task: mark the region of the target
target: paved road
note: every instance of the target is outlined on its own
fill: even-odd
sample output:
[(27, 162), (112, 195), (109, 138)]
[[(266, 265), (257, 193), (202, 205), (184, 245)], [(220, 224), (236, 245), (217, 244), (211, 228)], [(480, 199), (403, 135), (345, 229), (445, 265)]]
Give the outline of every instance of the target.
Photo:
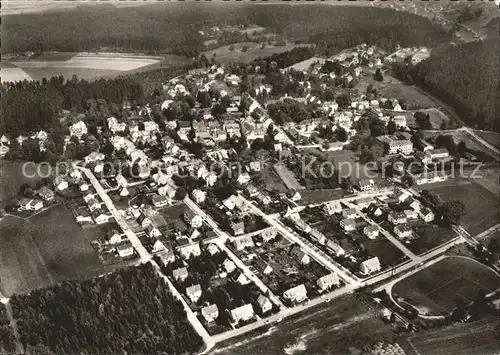
[(245, 197), (240, 194), (240, 198), (242, 198), (245, 203), (247, 203), (250, 208), (254, 213), (254, 214), (262, 216), (265, 221), (269, 224), (277, 229), (281, 234), (292, 242), (297, 244), (312, 257), (331, 271), (337, 274), (348, 284), (358, 285), (358, 281), (354, 279), (349, 275), (334, 264), (314, 247), (308, 245), (299, 237), (290, 231), (282, 224), (276, 219), (270, 217), (249, 201)]
[(381, 227), (370, 218), (366, 214), (361, 211), (352, 203), (346, 202), (346, 205), (351, 208), (356, 208), (358, 215), (371, 225), (379, 227), (380, 233), (383, 235), (393, 244), (412, 260), (419, 262), (420, 258), (413, 253), (396, 238), (390, 233), (388, 231)]
[(112, 215), (139, 255), (143, 262), (150, 262), (158, 273), (165, 281), (174, 297), (181, 302), (189, 320), (195, 330), (205, 342), (207, 348), (211, 348), (213, 346), (213, 342), (209, 334), (198, 319), (196, 315), (191, 309), (179, 292), (165, 275), (161, 271), (160, 267), (152, 258), (148, 251), (144, 247), (135, 233), (129, 228), (127, 223), (123, 217), (116, 208), (106, 192), (94, 175), (89, 169), (79, 167), (87, 177)]

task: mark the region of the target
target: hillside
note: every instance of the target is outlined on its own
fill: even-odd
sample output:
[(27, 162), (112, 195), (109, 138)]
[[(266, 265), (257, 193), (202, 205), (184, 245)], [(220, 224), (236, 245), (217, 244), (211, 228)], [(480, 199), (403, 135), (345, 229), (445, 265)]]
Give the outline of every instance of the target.
[(475, 42), (454, 46), (450, 46), (433, 51), (431, 57), (415, 67), (411, 66), (407, 68), (403, 65), (395, 68), (396, 74), (402, 79), (408, 79), (408, 74), (417, 83), (446, 103), (454, 107), (463, 120), (469, 125), (490, 130), (500, 131), (500, 88), (498, 84), (500, 80), (500, 39), (491, 38), (483, 42)]
[(380, 8), (319, 5), (315, 6), (305, 5), (266, 5), (229, 3), (219, 4), (188, 3), (176, 3), (154, 4), (150, 6), (135, 7), (133, 12), (128, 8), (118, 8), (109, 5), (93, 6), (82, 6), (64, 11), (3, 16), (2, 23), (9, 33), (2, 43), (1, 53), (20, 53), (28, 51), (59, 51), (74, 52), (110, 49), (126, 51), (169, 52), (195, 57), (203, 48), (203, 37), (198, 31), (214, 25), (220, 27), (253, 24), (267, 28), (289, 39), (317, 43), (325, 52), (348, 47), (361, 41), (392, 47), (396, 45), (433, 45), (449, 41), (449, 35), (428, 20), (410, 13)]

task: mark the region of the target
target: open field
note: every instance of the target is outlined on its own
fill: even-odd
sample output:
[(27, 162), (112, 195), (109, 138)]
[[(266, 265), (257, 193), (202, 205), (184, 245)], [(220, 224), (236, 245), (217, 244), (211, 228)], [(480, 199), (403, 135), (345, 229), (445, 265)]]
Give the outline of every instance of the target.
[(421, 332), (407, 339), (421, 355), (451, 354), (460, 355), (469, 355), (473, 354), (490, 355), (498, 354), (498, 335), (500, 331), (498, 319), (492, 317), (469, 323), (452, 325), (441, 329)]
[(347, 195), (346, 190), (340, 189), (333, 189), (311, 190), (304, 190), (300, 192), (302, 199), (299, 204), (315, 204), (337, 199), (341, 198)]
[(423, 253), (436, 247), (452, 239), (457, 236), (453, 230), (432, 225), (426, 225), (428, 226), (416, 227), (413, 232), (418, 235), (418, 239), (414, 240), (409, 244), (407, 246), (411, 251), (418, 255)]
[(78, 53), (56, 52), (43, 53), (35, 59), (23, 60), (13, 60), (10, 62), (3, 62), (2, 66), (7, 68), (6, 70), (2, 69), (2, 81), (14, 81), (28, 79), (39, 80), (57, 75), (62, 75), (66, 78), (70, 78), (75, 74), (78, 78), (89, 79), (95, 79), (103, 77), (113, 77), (122, 74), (162, 68), (167, 68), (178, 65), (182, 65), (187, 63), (187, 58), (180, 57), (175, 55), (155, 56), (151, 56), (122, 53)]
[(22, 69), (18, 67), (10, 67), (8, 68), (1, 68), (0, 77), (0, 81), (3, 82), (17, 81), (32, 80), (33, 78), (26, 72)]
[[(210, 59), (215, 53), (217, 62), (251, 62), (257, 58), (270, 56), (273, 54), (280, 53), (292, 50), (294, 48), (307, 45), (288, 45), (277, 47), (268, 45), (264, 48), (260, 48), (260, 44), (252, 42), (244, 42), (233, 44), (235, 48), (234, 51), (229, 51), (230, 45), (203, 52)], [(248, 49), (245, 53), (241, 50), (245, 45)]]
[(309, 69), (310, 66), (316, 62), (324, 63), (327, 60), (324, 58), (317, 57), (313, 57), (297, 63), (286, 68), (284, 69), (287, 70), (292, 70), (300, 71)]
[(101, 263), (91, 245), (85, 237), (84, 232), (77, 224), (72, 214), (63, 205), (58, 205), (28, 220), (22, 220), (8, 216), (0, 222), (0, 271), (1, 288), (3, 293), (8, 296), (14, 293), (24, 293), (36, 288), (48, 286), (63, 280), (79, 278), (87, 278), (113, 270), (116, 266), (106, 267)]
[(493, 194), (486, 188), (474, 182), (469, 184), (464, 184), (457, 186), (445, 186), (433, 188), (427, 188), (432, 192), (437, 194), (445, 201), (456, 199), (461, 201), (465, 204), (466, 210), (466, 214), (461, 223), (466, 230), (473, 235), (477, 234), (487, 229), (496, 224), (500, 221), (498, 206), (498, 197)]
[(274, 168), (275, 171), (282, 180), (286, 187), (291, 190), (295, 190), (297, 191), (305, 189), (305, 187), (301, 185), (295, 176), (293, 172), (289, 170), (286, 166), (280, 164), (276, 164), (275, 163)]
[[(18, 196), (19, 190), (22, 184), (27, 183), (33, 186), (42, 178), (37, 175), (37, 169), (33, 164), (28, 164), (25, 169), (26, 175), (23, 174), (23, 162), (10, 162), (2, 161), (0, 164), (0, 207), (4, 206), (6, 202)], [(45, 176), (49, 169), (45, 166), (40, 166), (40, 175)], [(31, 178), (27, 177), (35, 175), (35, 177)]]
[(392, 289), (392, 293), (395, 299), (400, 303), (407, 302), (413, 305), (423, 313), (434, 314), (449, 313), (456, 307), (459, 302), (464, 302), (467, 304), (473, 301), (480, 289), (484, 290), (487, 294), (499, 288), (500, 286), (500, 276), (484, 265), (472, 259), (460, 257), (448, 257), (396, 283)]
[(247, 335), (232, 339), (218, 345), (212, 350), (211, 354), (276, 354), (352, 354), (356, 353), (366, 346), (370, 346), (379, 341), (393, 342), (396, 338), (391, 331), (381, 320), (375, 312), (371, 311), (353, 295), (349, 295), (310, 309), (306, 313), (301, 313), (295, 316), (288, 318), (277, 324), (275, 329), (251, 338)]
[(403, 262), (407, 258), (404, 253), (385, 237), (381, 235), (373, 240), (367, 238), (363, 241), (363, 245), (369, 253), (370, 255), (377, 256), (382, 264), (383, 268), (392, 267), (397, 265)]
[(475, 133), (487, 142), (492, 145), (499, 149), (500, 149), (500, 133), (479, 130), (475, 130)]

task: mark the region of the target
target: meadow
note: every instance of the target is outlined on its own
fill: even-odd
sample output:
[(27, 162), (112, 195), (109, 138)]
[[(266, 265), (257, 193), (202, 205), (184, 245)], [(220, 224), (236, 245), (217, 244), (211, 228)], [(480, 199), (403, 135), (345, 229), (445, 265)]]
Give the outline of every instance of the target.
[[(226, 62), (239, 62), (248, 63), (260, 57), (267, 57), (277, 53), (285, 52), (304, 45), (288, 45), (276, 47), (267, 44), (265, 48), (261, 48), (259, 43), (251, 42), (243, 42), (230, 45), (224, 46), (211, 50), (202, 53), (211, 59), (215, 54), (215, 59), (219, 62), (223, 63)], [(234, 49), (232, 52), (229, 48), (234, 45)], [(242, 50), (243, 47), (247, 47), (247, 51)]]
[(6, 216), (0, 222), (0, 275), (0, 286), (3, 294), (9, 296), (15, 293), (26, 293), (38, 288), (50, 286), (61, 281), (71, 279), (88, 278), (114, 270), (118, 265), (107, 267), (103, 265), (89, 242), (85, 237), (84, 231), (76, 222), (71, 212), (62, 205), (57, 205), (29, 219), (22, 219)]
[(473, 301), (479, 291), (484, 290), (486, 294), (492, 292), (500, 287), (500, 278), (498, 274), (484, 265), (475, 260), (461, 257), (448, 257), (412, 275), (407, 277), (396, 283), (392, 289), (392, 293), (397, 302), (407, 302), (414, 306), (422, 312), (433, 315), (445, 314), (449, 313), (461, 302), (467, 304)]

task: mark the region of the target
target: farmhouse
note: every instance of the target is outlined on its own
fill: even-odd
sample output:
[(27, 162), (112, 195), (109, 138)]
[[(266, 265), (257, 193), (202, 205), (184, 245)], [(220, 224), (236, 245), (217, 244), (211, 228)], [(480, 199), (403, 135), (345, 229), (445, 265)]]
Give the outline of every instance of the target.
[(235, 308), (230, 311), (230, 316), (231, 320), (235, 323), (237, 323), (241, 321), (246, 321), (251, 319), (254, 315), (254, 310), (251, 304), (246, 304), (242, 306)]
[(219, 317), (219, 310), (217, 305), (216, 304), (212, 304), (201, 309), (201, 313), (207, 324), (214, 322), (213, 321)]
[(303, 301), (307, 298), (307, 292), (306, 288), (304, 284), (301, 284), (297, 286), (287, 290), (283, 293), (283, 297), (287, 300), (292, 303), (299, 303)]
[(364, 227), (363, 231), (366, 236), (370, 239), (375, 239), (379, 234), (379, 227), (376, 225), (372, 225)]
[(339, 278), (337, 274), (333, 272), (329, 274), (319, 278), (317, 281), (318, 289), (319, 287), (320, 291), (324, 291), (332, 287), (333, 286), (338, 286), (340, 282)]
[(262, 314), (264, 314), (268, 312), (272, 309), (273, 306), (270, 300), (265, 296), (261, 294), (257, 299), (257, 305), (258, 305), (260, 309)]
[(373, 257), (362, 262), (360, 268), (361, 272), (364, 274), (368, 274), (379, 271), (381, 267), (378, 257)]
[(201, 297), (202, 293), (202, 289), (200, 285), (198, 284), (191, 286), (186, 288), (186, 295), (190, 300), (193, 303), (197, 303), (197, 302)]

